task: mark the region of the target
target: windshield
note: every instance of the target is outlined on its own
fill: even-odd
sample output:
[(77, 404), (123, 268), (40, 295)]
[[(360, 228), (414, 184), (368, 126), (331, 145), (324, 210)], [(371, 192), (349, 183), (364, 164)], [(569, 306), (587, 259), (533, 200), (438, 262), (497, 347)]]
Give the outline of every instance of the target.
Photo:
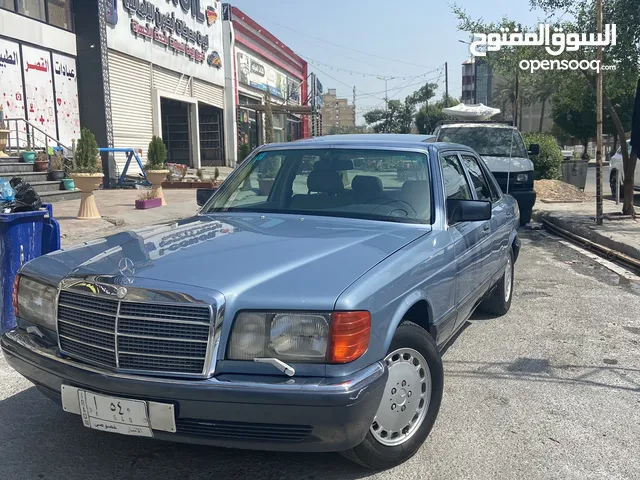
[(482, 126), (442, 127), (438, 136), (438, 141), (463, 144), (472, 148), (482, 156), (509, 157), (515, 157), (528, 158), (524, 144), (521, 137), (517, 131), (512, 128)]
[(420, 153), (366, 149), (287, 149), (261, 152), (239, 167), (240, 171), (224, 184), (223, 188), (203, 209), (203, 213), (222, 212), (264, 212), (347, 217), (411, 223), (431, 223), (432, 207), (427, 154)]

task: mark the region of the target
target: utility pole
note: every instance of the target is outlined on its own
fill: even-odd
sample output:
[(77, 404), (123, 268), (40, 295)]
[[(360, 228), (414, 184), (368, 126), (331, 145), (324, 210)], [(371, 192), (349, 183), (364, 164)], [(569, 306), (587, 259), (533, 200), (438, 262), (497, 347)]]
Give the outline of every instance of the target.
[(449, 87), (448, 78), (448, 64), (449, 63), (445, 62), (445, 102), (444, 100), (445, 108), (450, 106), (449, 105), (449, 90), (448, 85)]
[(387, 124), (388, 122), (388, 90), (387, 86), (388, 84), (388, 80), (396, 78), (394, 77), (389, 77), (385, 76), (383, 77), (378, 77), (378, 79), (384, 80), (385, 84), (385, 95), (384, 99), (385, 103), (385, 110), (386, 114), (385, 116), (387, 119)]
[(354, 128), (356, 124), (356, 86), (354, 86), (353, 89), (353, 116)]
[[(602, 160), (603, 138), (603, 74), (602, 69), (599, 69), (596, 75), (596, 91), (597, 135), (596, 158), (597, 169), (596, 172), (596, 224), (601, 225), (603, 222), (603, 207), (602, 174), (603, 164)], [(598, 33), (602, 34), (603, 28), (603, 0), (596, 0), (597, 29)], [(600, 65), (602, 65), (603, 53), (603, 48), (601, 44), (597, 50), (597, 59)]]

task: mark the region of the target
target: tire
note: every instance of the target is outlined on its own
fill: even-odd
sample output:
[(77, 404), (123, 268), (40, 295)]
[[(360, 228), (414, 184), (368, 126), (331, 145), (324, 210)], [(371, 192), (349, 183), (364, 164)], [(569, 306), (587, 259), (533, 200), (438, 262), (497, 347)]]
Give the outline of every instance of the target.
[(520, 212), (520, 226), (524, 226), (531, 221), (532, 215), (532, 208), (528, 208), (530, 209), (522, 210)]
[(506, 314), (509, 310), (511, 305), (513, 294), (514, 272), (514, 257), (513, 250), (510, 248), (508, 263), (505, 268), (505, 272), (491, 293), (480, 305), (480, 310), (486, 313), (500, 316)]
[[(386, 469), (399, 465), (413, 456), (420, 448), (428, 436), (436, 420), (442, 399), (444, 375), (442, 361), (434, 340), (428, 332), (413, 322), (403, 321), (398, 327), (393, 338), (385, 361), (389, 369), (389, 375), (380, 406), (372, 425), (364, 440), (354, 448), (340, 453), (346, 458), (367, 468), (378, 470)], [(396, 427), (397, 431), (386, 431), (387, 427)], [(428, 368), (417, 369), (416, 362), (424, 367)], [(428, 398), (429, 404), (425, 405)]]
[[(610, 187), (612, 196), (615, 200), (616, 194), (616, 181), (620, 181), (618, 179), (618, 170), (616, 169), (617, 170), (612, 170), (610, 174)], [(620, 199), (624, 199), (624, 187), (622, 183), (621, 182), (619, 191)]]

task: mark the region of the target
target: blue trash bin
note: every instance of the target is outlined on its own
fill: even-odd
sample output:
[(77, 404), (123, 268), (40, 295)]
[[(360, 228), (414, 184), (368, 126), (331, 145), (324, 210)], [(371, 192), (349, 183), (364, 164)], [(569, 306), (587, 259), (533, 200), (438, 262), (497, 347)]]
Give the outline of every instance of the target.
[(0, 320), (0, 333), (3, 333), (15, 327), (16, 323), (12, 302), (13, 286), (16, 274), (23, 264), (35, 258), (60, 248), (60, 232), (58, 222), (53, 218), (51, 204), (46, 204), (38, 211), (7, 214), (0, 214), (0, 304), (2, 308)]

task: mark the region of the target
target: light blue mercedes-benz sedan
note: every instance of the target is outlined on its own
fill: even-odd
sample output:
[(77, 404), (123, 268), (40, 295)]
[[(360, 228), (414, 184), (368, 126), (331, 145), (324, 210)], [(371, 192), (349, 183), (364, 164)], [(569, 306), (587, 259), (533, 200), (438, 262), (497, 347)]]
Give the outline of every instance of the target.
[(516, 201), (502, 191), (476, 152), (462, 145), (429, 142), (421, 137), (376, 135), (362, 138), (336, 136), (263, 146), (252, 153), (205, 203), (197, 216), (180, 222), (115, 235), (35, 259), (23, 267), (14, 288), (18, 327), (2, 336), (1, 345), (9, 364), (72, 415), (69, 419), (93, 429), (122, 434), (238, 448), (302, 451), (337, 451), (368, 468), (387, 468), (409, 459), (420, 447), (434, 426), (443, 393), (443, 367), (439, 352), (477, 308), (496, 315), (506, 314), (512, 301), (514, 263), (520, 247), (516, 229), (520, 219)]

